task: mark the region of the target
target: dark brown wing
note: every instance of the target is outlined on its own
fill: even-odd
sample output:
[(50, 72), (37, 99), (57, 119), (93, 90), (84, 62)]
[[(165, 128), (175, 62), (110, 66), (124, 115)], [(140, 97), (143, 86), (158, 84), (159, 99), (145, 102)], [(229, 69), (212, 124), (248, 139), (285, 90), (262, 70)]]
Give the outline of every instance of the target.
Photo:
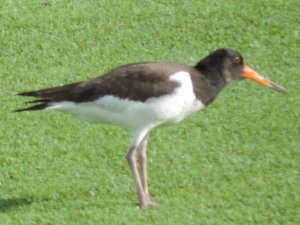
[(86, 102), (92, 101), (106, 95), (112, 95), (123, 99), (125, 98), (136, 101), (145, 101), (150, 98), (162, 96), (171, 93), (179, 84), (174, 81), (168, 80), (169, 76), (180, 70), (182, 72), (184, 66), (179, 64), (172, 64), (170, 67), (170, 63), (142, 63), (138, 64), (131, 64), (119, 67), (102, 76), (100, 76), (94, 79), (83, 82), (78, 82), (58, 87), (43, 89), (35, 91), (18, 93), (18, 95), (25, 96), (31, 96), (41, 98), (37, 100), (31, 101), (28, 103), (42, 103), (31, 107), (18, 110), (17, 111), (34, 110), (45, 109), (48, 105), (48, 103), (61, 101)]
[(68, 100), (76, 102), (92, 101), (104, 95), (112, 95), (124, 99), (124, 98), (136, 101), (145, 101), (150, 98), (155, 97), (159, 97), (170, 93), (180, 84), (169, 80), (169, 76), (172, 75), (172, 71), (167, 71), (171, 69), (160, 63), (144, 63), (142, 64), (132, 64), (120, 67), (104, 75), (88, 81), (80, 83), (72, 92), (72, 93), (68, 98)]

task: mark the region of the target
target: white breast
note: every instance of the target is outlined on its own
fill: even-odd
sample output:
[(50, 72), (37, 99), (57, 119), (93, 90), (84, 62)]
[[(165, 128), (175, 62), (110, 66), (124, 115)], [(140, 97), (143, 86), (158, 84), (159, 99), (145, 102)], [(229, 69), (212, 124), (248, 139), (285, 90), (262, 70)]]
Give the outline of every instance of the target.
[(193, 91), (193, 85), (189, 73), (185, 72), (178, 72), (168, 78), (180, 84), (171, 94), (159, 97), (153, 97), (144, 102), (134, 101), (126, 99), (121, 99), (112, 95), (108, 95), (91, 102), (77, 103), (67, 101), (54, 103), (47, 109), (53, 109), (69, 113), (83, 120), (94, 123), (108, 123), (117, 125), (133, 131), (148, 127), (150, 129), (163, 124), (175, 123), (180, 121), (192, 113), (201, 109), (204, 108), (204, 104), (198, 99), (196, 97)]

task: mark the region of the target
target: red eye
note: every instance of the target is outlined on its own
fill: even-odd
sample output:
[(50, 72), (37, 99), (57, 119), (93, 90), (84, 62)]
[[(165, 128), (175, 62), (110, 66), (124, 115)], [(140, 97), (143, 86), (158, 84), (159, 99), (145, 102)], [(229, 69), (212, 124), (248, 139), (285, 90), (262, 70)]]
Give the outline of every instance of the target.
[(239, 64), (241, 63), (241, 58), (238, 56), (237, 56), (232, 59), (234, 64), (238, 65)]

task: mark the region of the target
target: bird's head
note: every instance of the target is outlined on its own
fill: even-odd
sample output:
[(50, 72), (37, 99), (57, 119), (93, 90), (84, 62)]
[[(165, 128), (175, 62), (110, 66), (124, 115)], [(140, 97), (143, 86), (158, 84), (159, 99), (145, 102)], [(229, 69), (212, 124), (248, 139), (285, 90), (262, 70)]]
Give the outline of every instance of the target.
[(202, 68), (204, 71), (212, 69), (216, 72), (213, 73), (223, 76), (224, 80), (228, 83), (235, 80), (249, 79), (255, 81), (260, 84), (267, 87), (275, 90), (282, 93), (287, 93), (286, 89), (276, 84), (267, 78), (261, 75), (253, 69), (248, 66), (244, 64), (244, 60), (241, 54), (234, 50), (226, 48), (221, 48), (211, 53), (205, 58), (198, 63), (197, 67)]

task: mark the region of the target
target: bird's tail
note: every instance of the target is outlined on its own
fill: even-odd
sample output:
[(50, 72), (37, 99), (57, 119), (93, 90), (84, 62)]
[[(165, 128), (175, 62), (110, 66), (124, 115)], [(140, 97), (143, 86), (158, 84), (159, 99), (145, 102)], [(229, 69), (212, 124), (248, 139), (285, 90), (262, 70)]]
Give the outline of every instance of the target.
[[(16, 112), (30, 111), (37, 110), (42, 110), (48, 107), (48, 102), (50, 102), (50, 100), (48, 99), (37, 99), (39, 100), (35, 100), (26, 102), (24, 103), (30, 104), (34, 104), (36, 105), (31, 106), (29, 107), (28, 107), (15, 110), (13, 111)], [(38, 104), (37, 104), (34, 103), (40, 103)]]
[[(61, 86), (34, 91), (24, 92), (19, 93), (16, 95), (23, 96), (35, 97), (40, 98), (40, 99), (29, 101), (24, 103), (36, 104), (32, 106), (15, 110), (14, 112), (30, 111), (35, 110), (42, 110), (47, 108), (48, 107), (52, 105), (48, 103), (60, 101), (64, 100), (64, 96), (68, 95), (75, 86), (82, 82), (78, 82), (76, 83), (69, 84), (67, 85)], [(37, 104), (34, 103), (39, 103)]]

